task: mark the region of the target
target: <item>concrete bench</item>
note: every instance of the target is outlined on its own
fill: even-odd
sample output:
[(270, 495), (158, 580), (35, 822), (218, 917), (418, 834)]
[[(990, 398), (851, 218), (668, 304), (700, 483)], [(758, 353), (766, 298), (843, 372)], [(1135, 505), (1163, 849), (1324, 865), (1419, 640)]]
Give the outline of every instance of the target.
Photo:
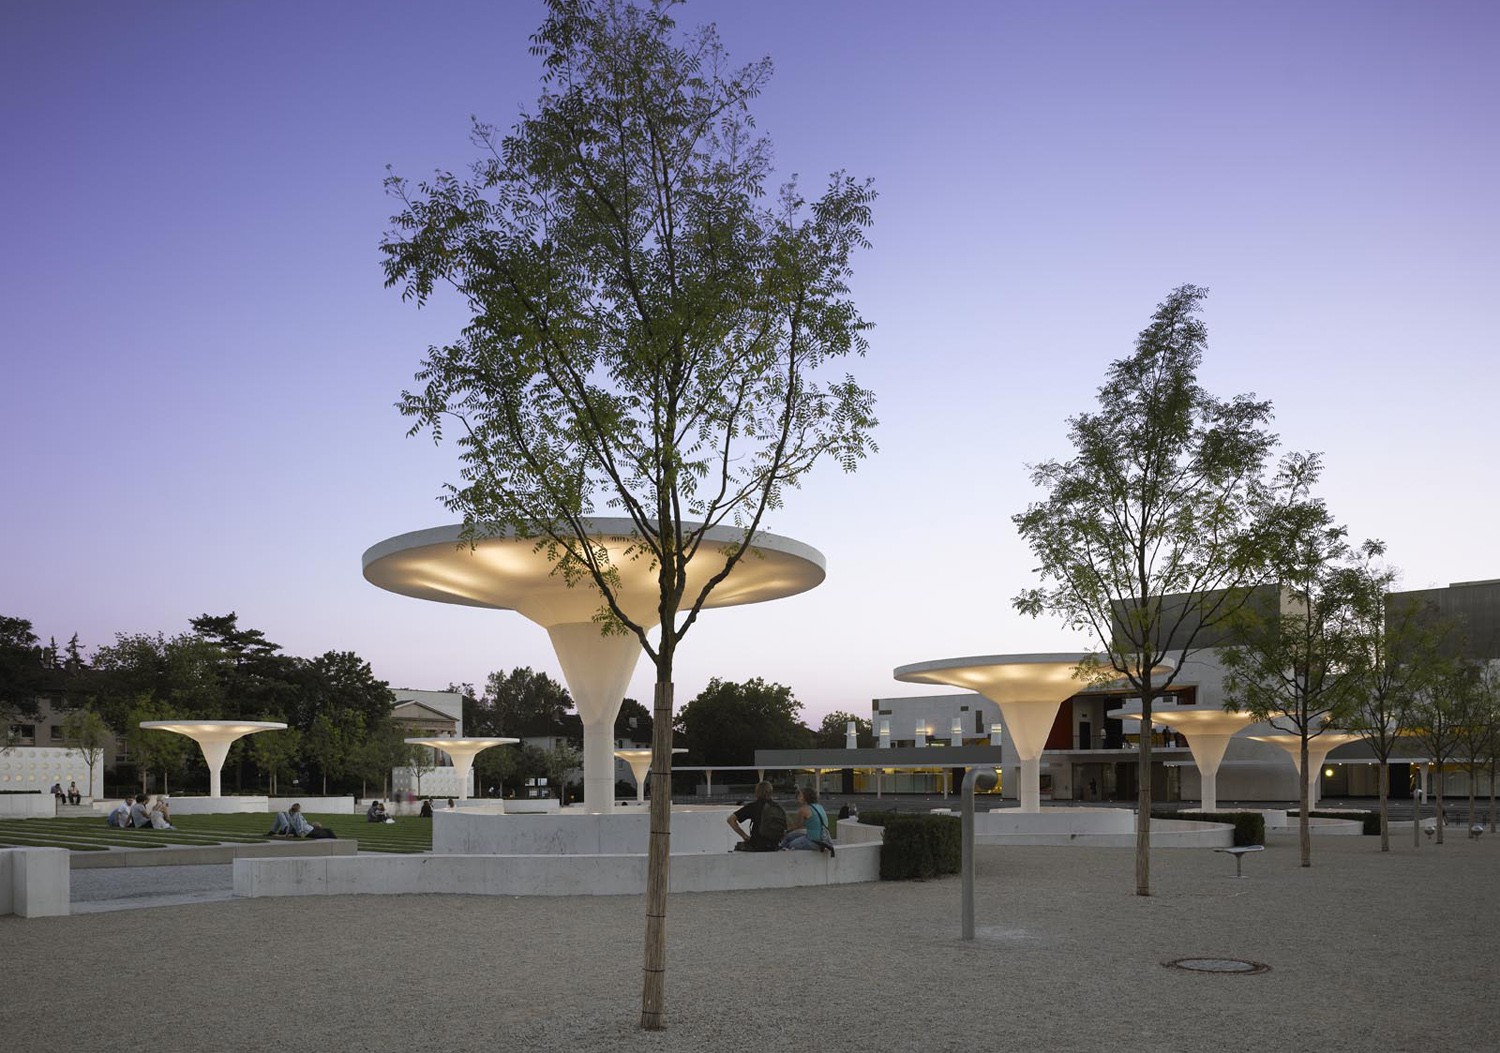
[(1225, 848), (1216, 848), (1214, 852), (1229, 854), (1236, 859), (1236, 878), (1242, 878), (1242, 859), (1245, 854), (1263, 851), (1264, 845), (1251, 845), (1247, 846), (1236, 846)]
[(44, 847), (0, 848), (0, 914), (12, 914), (22, 917), (34, 917), (68, 915), (70, 911), (70, 890), (69, 853), (67, 849)]

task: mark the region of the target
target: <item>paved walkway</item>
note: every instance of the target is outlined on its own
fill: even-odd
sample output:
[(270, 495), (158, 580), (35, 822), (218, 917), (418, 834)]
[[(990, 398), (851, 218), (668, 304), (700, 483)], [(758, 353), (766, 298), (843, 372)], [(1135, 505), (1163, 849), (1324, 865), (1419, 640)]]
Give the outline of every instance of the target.
[[(176, 1049), (465, 1050), (513, 1049), (669, 1053), (815, 1049), (837, 1051), (1049, 1050), (1124, 1053), (1167, 1050), (1463, 1051), (1492, 1049), (1500, 1029), (1495, 950), (1500, 941), (1500, 836), (1380, 852), (1373, 837), (1317, 840), (1313, 868), (1298, 867), (1296, 837), (1275, 837), (1235, 881), (1233, 860), (1207, 850), (1159, 850), (1153, 854), (1153, 897), (1133, 896), (1133, 852), (1123, 849), (984, 846), (979, 853), (976, 942), (958, 940), (959, 880), (674, 896), (669, 912), (668, 1031), (638, 1032), (643, 898), (530, 899), (441, 896), (234, 900), (31, 920), (0, 917), (8, 973), (0, 1023), (6, 1053), (75, 1049), (119, 1051)], [(58, 974), (109, 976), (152, 992), (149, 1007), (80, 1012), (78, 999), (58, 997)], [(1194, 974), (1162, 966), (1189, 956), (1245, 959), (1271, 967), (1258, 975)], [(221, 879), (204, 867), (172, 895), (209, 894)], [(132, 897), (97, 886), (98, 903)], [(776, 1011), (752, 1013), (770, 992)]]

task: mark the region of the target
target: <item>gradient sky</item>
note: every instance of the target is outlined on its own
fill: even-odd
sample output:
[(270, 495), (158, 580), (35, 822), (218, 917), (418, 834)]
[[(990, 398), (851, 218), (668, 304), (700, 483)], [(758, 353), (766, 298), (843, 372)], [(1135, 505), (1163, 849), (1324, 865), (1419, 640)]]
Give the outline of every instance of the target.
[[(856, 260), (855, 296), (876, 328), (858, 377), (879, 395), (880, 453), (852, 476), (827, 465), (767, 525), (826, 554), (828, 581), (794, 600), (704, 614), (678, 653), (677, 698), (688, 700), (712, 677), (765, 677), (792, 687), (812, 724), (836, 707), (867, 715), (871, 698), (922, 692), (890, 678), (894, 665), (961, 655), (1082, 649), (1091, 641), (1010, 609), (1035, 566), (1009, 520), (1035, 498), (1025, 465), (1068, 453), (1066, 417), (1089, 409), (1109, 361), (1126, 355), (1157, 302), (1182, 282), (1210, 287), (1204, 383), (1221, 397), (1251, 391), (1274, 402), (1283, 445), (1325, 453), (1324, 498), (1355, 537), (1384, 537), (1410, 588), (1497, 577), (1496, 307), (1500, 307), (1500, 7), (1490, 2), (919, 3), (878, 0), (700, 0), (679, 11), (681, 24), (716, 21), (734, 59), (774, 57), (777, 74), (754, 110), (785, 174), (815, 190), (835, 168), (877, 180), (874, 247)], [(353, 649), (396, 687), (439, 688), (524, 664), (560, 676), (544, 632), (517, 615), (426, 603), (378, 591), (359, 575), (362, 550), (388, 536), (452, 521), (435, 496), (457, 474), (455, 449), (409, 438), (393, 404), (429, 345), (451, 339), (463, 319), (451, 301), (420, 311), (383, 288), (378, 245), (394, 207), (381, 188), (386, 164), (407, 177), (467, 164), (470, 114), (506, 127), (537, 97), (539, 64), (526, 51), (543, 9), (533, 2), (66, 2), (0, 9), (0, 105), (10, 220), (0, 261), (1, 614), (30, 618), (40, 636), (107, 644), (116, 632), (182, 632), (194, 615), (232, 611), (296, 655)], [(651, 671), (643, 661), (630, 693), (649, 704)]]

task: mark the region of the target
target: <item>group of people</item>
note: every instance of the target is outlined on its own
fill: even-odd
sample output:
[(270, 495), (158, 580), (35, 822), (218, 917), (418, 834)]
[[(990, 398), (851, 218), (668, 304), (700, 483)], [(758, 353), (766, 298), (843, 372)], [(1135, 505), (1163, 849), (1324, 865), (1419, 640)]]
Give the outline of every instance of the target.
[(367, 810), (366, 815), (367, 821), (373, 823), (395, 823), (394, 817), (390, 816), (381, 800), (374, 800)]
[(70, 780), (69, 786), (65, 792), (59, 782), (55, 782), (51, 789), (53, 796), (61, 803), (66, 803), (72, 805), (77, 805), (81, 803), (81, 794), (76, 785), (76, 781)]
[[(794, 817), (797, 825), (791, 827), (786, 811), (773, 797), (773, 788), (770, 782), (762, 781), (756, 785), (754, 799), (731, 814), (726, 821), (741, 840), (733, 848), (738, 851), (816, 850), (836, 855), (826, 811), (819, 802), (816, 787), (799, 787), (796, 792), (797, 809)], [(748, 832), (742, 823), (749, 823)]]
[(107, 826), (125, 829), (133, 828), (140, 829), (148, 828), (162, 830), (176, 829), (172, 825), (169, 799), (166, 794), (157, 795), (154, 801), (148, 804), (150, 800), (146, 794), (142, 793), (131, 797), (127, 796), (106, 817)]

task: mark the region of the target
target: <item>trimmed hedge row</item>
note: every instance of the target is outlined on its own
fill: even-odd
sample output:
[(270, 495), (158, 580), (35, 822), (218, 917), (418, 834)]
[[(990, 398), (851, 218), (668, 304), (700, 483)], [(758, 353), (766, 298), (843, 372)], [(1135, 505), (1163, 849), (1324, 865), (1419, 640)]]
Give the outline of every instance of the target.
[(957, 873), (961, 865), (961, 821), (958, 817), (884, 810), (862, 812), (858, 818), (862, 824), (883, 827), (885, 832), (881, 855), (881, 880), (922, 880), (944, 874)]
[[(961, 863), (961, 821), (952, 816), (881, 813), (876, 824), (884, 827), (884, 840), (881, 851), (880, 876), (882, 880), (921, 880), (959, 872)], [(869, 816), (861, 816), (861, 822), (871, 822)]]
[(1192, 810), (1184, 811), (1153, 809), (1151, 817), (1161, 819), (1181, 819), (1191, 816), (1191, 820), (1229, 824), (1234, 828), (1233, 845), (1239, 847), (1265, 844), (1265, 820), (1261, 812), (1207, 812)]

